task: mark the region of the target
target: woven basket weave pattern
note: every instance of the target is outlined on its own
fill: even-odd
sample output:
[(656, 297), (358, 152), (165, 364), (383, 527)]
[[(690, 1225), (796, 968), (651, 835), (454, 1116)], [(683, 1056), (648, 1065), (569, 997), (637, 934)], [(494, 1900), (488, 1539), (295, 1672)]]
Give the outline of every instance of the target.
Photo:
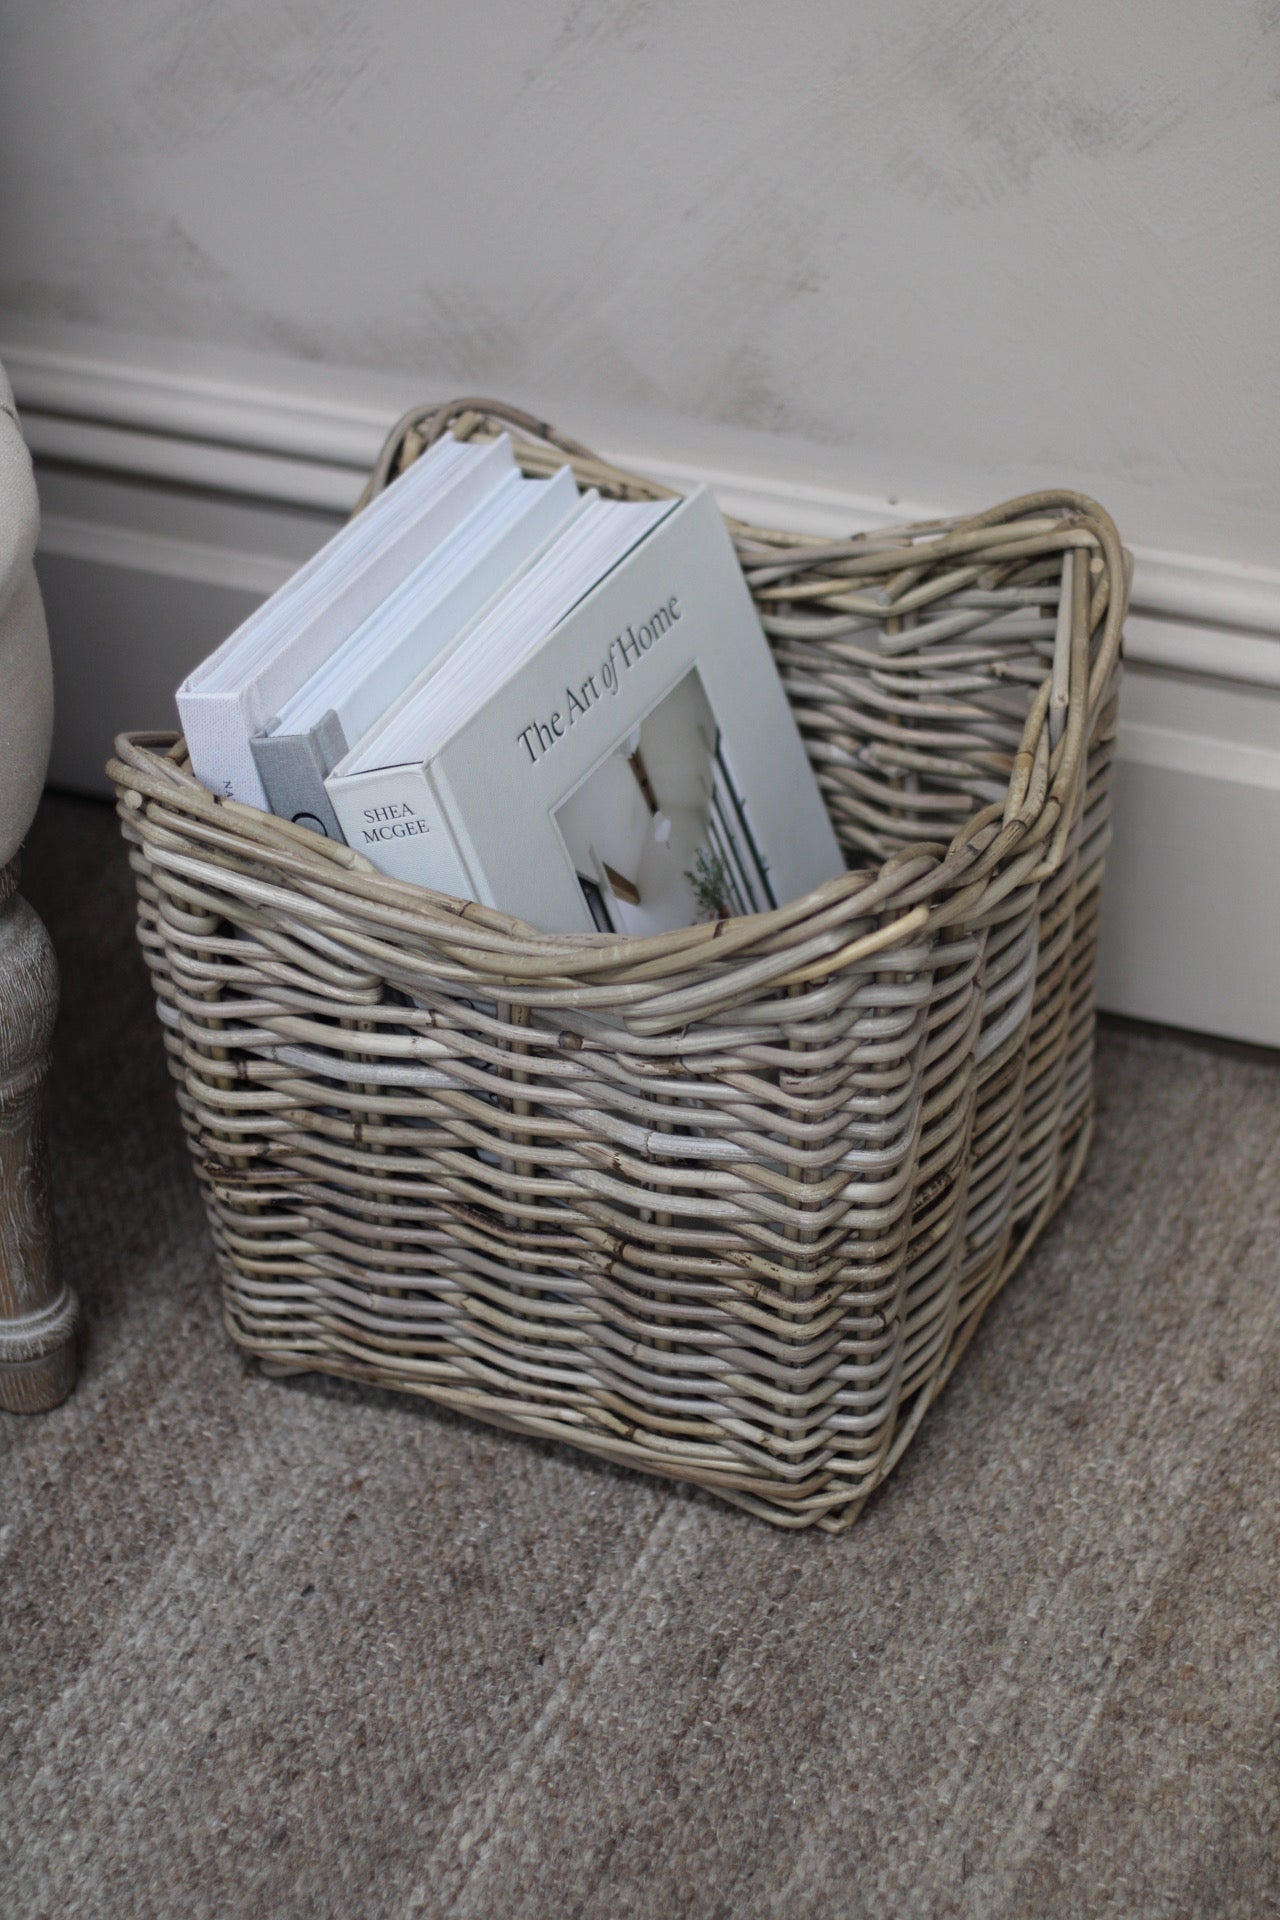
[[(983, 1313), (1080, 1172), (1091, 1126), (1094, 973), (1124, 603), (1124, 559), (1111, 521), (1083, 497), (1043, 494), (970, 518), (827, 544), (730, 523), (739, 554), (851, 869), (845, 877), (778, 911), (640, 940), (539, 934), (497, 913), (384, 878), (355, 852), (205, 792), (171, 736), (122, 736), (112, 768), (138, 883), (140, 932), (219, 1260), (229, 1329), (243, 1347), (280, 1370), (318, 1369), (413, 1391), (484, 1418), (703, 1485), (781, 1524), (845, 1528), (901, 1455)], [(612, 469), (523, 415), (466, 401), (400, 422), (378, 465), (373, 490), (444, 430), (480, 438), (510, 425), (526, 472), (543, 474), (570, 455), (581, 482), (631, 498), (665, 491)]]

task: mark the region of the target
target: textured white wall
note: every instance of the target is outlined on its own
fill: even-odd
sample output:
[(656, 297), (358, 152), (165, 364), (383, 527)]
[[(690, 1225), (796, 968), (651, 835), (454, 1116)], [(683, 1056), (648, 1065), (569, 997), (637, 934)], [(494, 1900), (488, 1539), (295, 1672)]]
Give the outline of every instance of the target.
[(67, 321), (151, 340), (403, 373), (430, 398), (469, 388), (527, 402), (566, 425), (644, 416), (647, 437), (737, 429), (852, 485), (970, 505), (1047, 479), (1095, 490), (1135, 541), (1266, 562), (1280, 552), (1276, 457), (1279, 404), (1280, 11), (1273, 0), (1071, 0), (685, 0), (434, 0), (0, 0), (1, 312), (37, 330)]

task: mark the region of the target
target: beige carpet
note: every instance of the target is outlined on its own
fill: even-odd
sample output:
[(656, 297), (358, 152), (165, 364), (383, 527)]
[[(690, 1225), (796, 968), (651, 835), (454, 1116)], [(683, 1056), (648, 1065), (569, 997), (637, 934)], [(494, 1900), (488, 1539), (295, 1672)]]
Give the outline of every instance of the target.
[(27, 891), (54, 931), (65, 974), (52, 1130), (63, 1254), (87, 1310), (83, 1379), (71, 1402), (43, 1420), (1, 1420), (0, 1910), (7, 1916), (529, 1916), (777, 1916), (1258, 1916), (1280, 1912), (1280, 1068), (1272, 1058), (1113, 1024), (1100, 1037), (1098, 1142), (1079, 1192), (991, 1313), (952, 1385), (894, 1478), (848, 1537), (788, 1536), (710, 1500), (385, 1396), (321, 1382), (271, 1383), (246, 1370), (222, 1334), (206, 1243), (131, 934), (129, 880), (109, 809), (65, 799), (46, 803), (27, 856)]

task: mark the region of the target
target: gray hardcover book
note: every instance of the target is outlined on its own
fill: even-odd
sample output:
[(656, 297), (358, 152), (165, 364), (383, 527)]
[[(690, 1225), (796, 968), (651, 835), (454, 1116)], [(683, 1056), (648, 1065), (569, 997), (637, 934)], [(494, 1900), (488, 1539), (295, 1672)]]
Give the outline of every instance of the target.
[(339, 717), (331, 708), (307, 733), (284, 734), (263, 732), (253, 736), (251, 744), (254, 761), (273, 814), (297, 823), (338, 841), (346, 839), (324, 785), (325, 777), (349, 749)]

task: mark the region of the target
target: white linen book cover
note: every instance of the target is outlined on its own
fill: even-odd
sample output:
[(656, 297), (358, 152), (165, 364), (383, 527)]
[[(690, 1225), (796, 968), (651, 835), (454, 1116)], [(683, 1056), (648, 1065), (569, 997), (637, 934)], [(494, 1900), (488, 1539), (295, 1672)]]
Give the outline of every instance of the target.
[(269, 803), (252, 753), (252, 737), (270, 723), (282, 705), (387, 596), (516, 467), (508, 436), (480, 448), (445, 437), (345, 526), (190, 674), (177, 693), (178, 708), (194, 772), (214, 793), (265, 809)]
[(322, 665), (284, 706), (272, 727), (252, 739), (253, 754), (272, 812), (338, 839), (344, 837), (323, 783), (326, 775), (421, 673), (492, 600), (534, 562), (578, 509), (579, 495), (572, 471), (567, 465), (547, 480), (524, 479), (515, 469)]
[[(472, 671), (470, 706), (457, 697), (467, 651), (485, 636), (474, 631), (449, 654), (454, 692), (444, 701), (445, 673), (411, 692), (388, 726), (372, 730), (325, 783), (349, 841), (389, 874), (494, 906), (546, 931), (645, 934), (787, 902), (841, 872), (844, 862), (721, 515), (709, 490), (701, 488), (662, 517), (506, 672), (478, 688)], [(396, 748), (394, 758), (379, 764), (380, 738)], [(500, 605), (487, 621), (490, 635), (501, 630)], [(541, 564), (544, 576), (554, 571), (554, 547)], [(417, 727), (412, 754), (403, 744)]]

